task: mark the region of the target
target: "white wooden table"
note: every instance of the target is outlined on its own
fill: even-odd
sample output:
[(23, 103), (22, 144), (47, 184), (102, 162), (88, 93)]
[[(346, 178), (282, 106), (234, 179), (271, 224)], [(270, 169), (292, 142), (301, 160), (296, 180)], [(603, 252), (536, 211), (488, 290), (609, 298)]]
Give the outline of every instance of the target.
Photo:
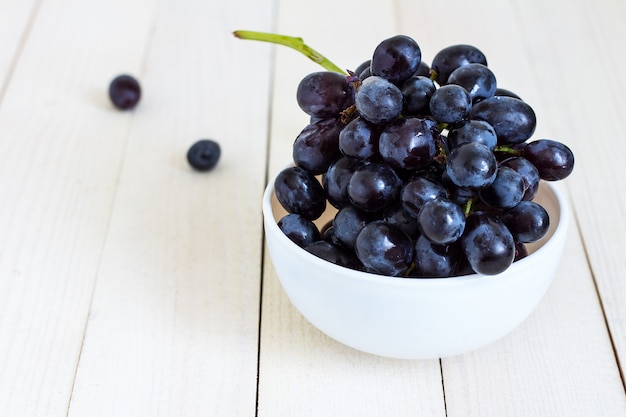
[[(624, 0), (507, 0), (377, 1), (167, 0), (0, 0), (0, 417), (227, 416), (476, 416), (625, 417), (624, 365), (626, 358), (626, 199), (625, 153), (626, 85), (624, 52), (626, 9)], [(235, 29), (270, 31), (299, 36), (342, 67), (353, 68), (369, 57), (379, 41), (400, 32), (416, 38), (428, 63), (440, 48), (456, 43), (471, 43), (485, 52), (501, 86), (515, 91), (534, 107), (539, 119), (536, 135), (564, 141), (577, 156), (575, 172), (563, 183), (574, 213), (566, 251), (552, 286), (533, 315), (511, 334), (491, 345), (463, 356), (427, 361), (390, 360), (358, 352), (327, 338), (302, 318), (283, 293), (263, 244), (261, 197), (266, 181), (290, 159), (292, 141), (308, 120), (295, 103), (295, 89), (302, 76), (321, 68), (292, 50), (233, 38)], [(140, 105), (131, 112), (114, 111), (106, 96), (109, 80), (123, 71), (138, 76), (144, 92)], [(191, 171), (184, 158), (188, 147), (203, 136), (218, 139), (223, 151), (219, 166), (207, 175)]]

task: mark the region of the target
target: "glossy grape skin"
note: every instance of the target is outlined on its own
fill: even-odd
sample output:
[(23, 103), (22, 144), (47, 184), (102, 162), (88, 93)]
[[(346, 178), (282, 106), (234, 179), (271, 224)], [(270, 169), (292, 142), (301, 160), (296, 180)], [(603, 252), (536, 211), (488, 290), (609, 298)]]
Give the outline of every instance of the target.
[(458, 123), (464, 120), (469, 114), (472, 104), (470, 95), (463, 87), (453, 84), (449, 84), (441, 87), (434, 92), (429, 103), (429, 108), (432, 115), (438, 122), (452, 124)]
[(423, 60), (421, 60), (417, 70), (413, 75), (414, 77), (421, 76), (427, 77), (430, 78), (430, 66)]
[(317, 122), (307, 125), (296, 138), (293, 144), (292, 151), (293, 160), (296, 165), (305, 169), (316, 175), (326, 172), (331, 163), (337, 160), (341, 155), (339, 148), (339, 135), (343, 126), (337, 119), (324, 119)]
[(512, 235), (504, 223), (494, 216), (484, 212), (475, 212), (467, 216), (465, 230), (461, 240), (463, 251), (472, 269), (479, 274), (488, 275), (495, 275), (505, 271), (513, 262), (515, 255), (515, 243)]
[(188, 150), (186, 157), (191, 167), (198, 171), (208, 171), (213, 169), (217, 164), (221, 155), (221, 149), (218, 143), (211, 139), (201, 139), (193, 144)]
[(337, 208), (341, 208), (347, 205), (351, 204), (348, 194), (348, 185), (353, 173), (360, 164), (357, 160), (347, 157), (342, 157), (330, 165), (326, 173), (323, 174), (322, 179), (323, 188), (324, 188), (328, 202), (333, 206)]
[(463, 188), (478, 189), (483, 188), (491, 184), (495, 179), (497, 171), (497, 162), (493, 153), (487, 146), (476, 142), (472, 142), (463, 144), (452, 150), (447, 159), (446, 173), (451, 182), (457, 186)]
[(464, 143), (473, 142), (479, 142), (486, 146), (493, 151), (497, 144), (497, 136), (494, 128), (487, 122), (480, 120), (469, 120), (464, 123), (449, 130), (447, 137), (447, 145), (450, 150), (455, 148)]
[(416, 219), (418, 218), (420, 210), (424, 203), (435, 198), (443, 198), (447, 197), (446, 189), (441, 184), (424, 177), (416, 177), (404, 185), (401, 192), (400, 199), (404, 210), (411, 216)]
[(410, 215), (405, 211), (401, 202), (397, 201), (385, 209), (382, 216), (383, 221), (398, 228), (411, 238), (416, 237), (419, 233), (419, 225), (416, 218)]
[(356, 76), (360, 77), (360, 74), (367, 70), (369, 71), (371, 64), (371, 59), (367, 59), (369, 60), (364, 61), (356, 67), (354, 71), (353, 71)]
[(432, 242), (441, 245), (448, 245), (458, 240), (461, 236), (465, 227), (465, 216), (461, 206), (445, 198), (437, 198), (425, 202), (420, 210), (418, 220), (422, 234)]
[(136, 107), (141, 97), (141, 87), (137, 79), (130, 75), (124, 74), (115, 77), (110, 83), (108, 92), (110, 100), (115, 107), (120, 110), (128, 110)]
[(504, 96), (493, 96), (477, 103), (472, 107), (469, 117), (473, 119), (483, 120), (489, 123), (495, 129), (498, 139), (498, 145), (519, 144), (529, 139), (535, 131), (537, 121), (534, 110), (524, 101), (512, 97)]
[(320, 240), (321, 236), (317, 226), (310, 220), (298, 214), (291, 213), (284, 216), (277, 222), (278, 226), (285, 235), (300, 247), (304, 247), (316, 241)]
[(313, 174), (299, 167), (290, 167), (282, 170), (276, 177), (274, 183), (275, 194), (277, 199), (284, 209), (289, 213), (299, 214), (310, 220), (314, 220), (320, 217), (326, 207), (326, 196), (323, 188)]
[(382, 77), (397, 85), (403, 82), (415, 74), (419, 67), (421, 60), (421, 50), (417, 43), (410, 37), (403, 35), (397, 35), (382, 41), (375, 49), (371, 61), (371, 74)]
[(560, 142), (548, 139), (540, 139), (528, 143), (524, 148), (522, 152), (522, 156), (533, 164), (537, 169), (541, 178), (548, 181), (556, 181), (561, 180), (570, 175), (574, 167), (574, 155), (570, 148)]
[(494, 96), (497, 87), (496, 78), (492, 71), (485, 65), (477, 63), (471, 63), (462, 66), (454, 70), (450, 75), (448, 79), (448, 84), (454, 84), (459, 85), (465, 88), (469, 94), (472, 101), (474, 102)]
[(359, 116), (348, 123), (341, 131), (338, 138), (338, 146), (340, 151), (346, 156), (362, 160), (370, 159), (378, 155), (378, 145), (380, 134), (382, 130), (381, 126), (372, 124)]
[(510, 157), (500, 162), (498, 166), (505, 166), (513, 169), (520, 174), (524, 182), (525, 191), (524, 193), (523, 200), (528, 201), (533, 200), (539, 190), (540, 180), (539, 172), (535, 166), (531, 162), (524, 158), (520, 157)]
[(458, 67), (472, 63), (477, 63), (487, 65), (487, 60), (484, 54), (477, 48), (471, 45), (458, 44), (449, 46), (438, 52), (432, 60), (431, 67), (437, 74), (436, 80), (439, 85), (443, 85), (447, 84), (449, 75)]
[(403, 82), (401, 89), (404, 101), (404, 115), (414, 115), (416, 116), (429, 113), (429, 103), (432, 96), (436, 89), (434, 82), (425, 76), (414, 76)]
[(368, 223), (359, 234), (356, 240), (355, 251), (358, 258), (369, 271), (390, 276), (398, 276), (406, 272), (413, 262), (414, 250), (413, 243), (410, 238), (397, 228), (386, 223), (380, 220)]
[(514, 207), (523, 200), (525, 189), (523, 177), (513, 169), (502, 165), (497, 171), (494, 181), (488, 186), (480, 190), (479, 195), (482, 201), (490, 207), (498, 209), (508, 209)]
[(296, 95), (297, 103), (304, 112), (312, 116), (322, 118), (336, 117), (342, 111), (353, 104), (353, 90), (351, 85), (347, 81), (345, 76), (335, 72), (325, 71), (310, 73), (302, 79), (298, 85)]
[(439, 245), (432, 242), (424, 236), (419, 236), (415, 242), (414, 270), (410, 272), (412, 276), (427, 278), (433, 278), (448, 277), (456, 275), (460, 256), (458, 246), (454, 245)]
[(497, 87), (495, 92), (494, 95), (497, 96), (506, 96), (515, 98), (521, 100), (521, 97), (517, 94), (507, 89), (499, 87)]
[(424, 168), (431, 164), (437, 152), (437, 147), (432, 132), (426, 123), (420, 118), (413, 117), (399, 119), (387, 126), (380, 136), (379, 143), (379, 152), (385, 162), (397, 169), (412, 170), (419, 170)]
[(357, 110), (361, 116), (370, 122), (376, 124), (381, 124), (389, 122), (395, 119), (400, 115), (403, 105), (403, 98), (401, 90), (395, 85), (381, 77), (375, 76), (371, 76), (363, 80), (355, 95), (355, 105)]
[(376, 212), (382, 210), (391, 205), (400, 193), (402, 185), (402, 181), (394, 170), (388, 165), (384, 163), (368, 163), (356, 169), (350, 179), (347, 190), (351, 202), (358, 208), (367, 212)]
[(362, 270), (362, 264), (354, 254), (332, 243), (325, 240), (319, 240), (303, 248), (308, 252), (318, 257), (334, 264), (352, 269), (358, 270)]
[(549, 229), (550, 221), (549, 215), (543, 206), (533, 201), (522, 201), (516, 206), (504, 213), (501, 217), (503, 221), (513, 236), (516, 241), (523, 243), (529, 243), (537, 241), (546, 235)]
[(372, 221), (372, 217), (369, 214), (359, 210), (353, 206), (346, 206), (338, 211), (335, 216), (333, 222), (333, 227), (335, 236), (342, 245), (352, 249), (355, 247), (356, 239), (358, 235), (365, 225)]

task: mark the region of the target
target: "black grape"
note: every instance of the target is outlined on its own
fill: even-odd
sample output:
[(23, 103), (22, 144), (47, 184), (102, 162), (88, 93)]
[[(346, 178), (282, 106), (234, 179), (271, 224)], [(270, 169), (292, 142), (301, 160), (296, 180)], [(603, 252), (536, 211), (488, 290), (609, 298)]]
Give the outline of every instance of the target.
[(461, 145), (452, 150), (447, 160), (446, 173), (449, 179), (457, 186), (463, 188), (479, 189), (490, 185), (495, 179), (497, 172), (497, 162), (493, 153), (487, 146), (477, 142), (470, 142)]
[(397, 276), (406, 272), (413, 262), (414, 248), (413, 243), (409, 237), (404, 234), (401, 230), (380, 220), (368, 223), (361, 231), (356, 240), (355, 250), (358, 258), (368, 270), (381, 274), (392, 276)]
[(473, 102), (494, 96), (496, 89), (496, 78), (492, 71), (485, 65), (477, 63), (472, 63), (462, 66), (453, 71), (448, 78), (448, 84), (455, 84), (464, 87), (469, 94)]
[(549, 215), (543, 206), (533, 201), (521, 201), (518, 205), (504, 213), (501, 218), (511, 232), (515, 240), (524, 243), (530, 243), (538, 240), (545, 236), (548, 231), (550, 223)]
[(458, 85), (450, 84), (441, 87), (434, 92), (431, 98), (429, 105), (430, 112), (435, 119), (441, 123), (452, 124), (461, 122), (468, 116), (472, 104), (470, 95), (464, 88)]
[(382, 77), (395, 84), (401, 83), (408, 79), (416, 73), (419, 68), (421, 60), (421, 51), (417, 43), (410, 37), (402, 35), (398, 35), (384, 40), (375, 48), (371, 62), (371, 71), (373, 75)]
[(474, 212), (467, 217), (466, 222), (465, 231), (461, 239), (463, 251), (472, 269), (479, 274), (490, 275), (498, 274), (506, 270), (513, 262), (515, 255), (515, 243), (512, 235), (504, 223), (494, 216), (484, 212)]
[(327, 71), (322, 71), (309, 74), (301, 80), (298, 86), (296, 95), (297, 103), (304, 112), (312, 116), (323, 118), (335, 117), (339, 115), (341, 111), (353, 104), (353, 93), (352, 86), (347, 82), (346, 77), (338, 73)]
[(351, 176), (348, 186), (348, 195), (352, 203), (360, 209), (367, 212), (374, 212), (382, 210), (391, 205), (399, 195), (401, 190), (402, 181), (394, 170), (388, 165), (384, 163), (370, 163), (357, 168)]
[(278, 221), (278, 225), (282, 232), (299, 246), (304, 247), (321, 239), (320, 233), (316, 225), (310, 220), (298, 214), (291, 213), (283, 217)]
[(344, 155), (363, 160), (370, 159), (378, 155), (378, 147), (379, 137), (382, 130), (381, 126), (375, 125), (360, 117), (351, 120), (339, 133), (338, 142), (339, 149)]
[(494, 127), (498, 138), (498, 145), (518, 144), (528, 140), (535, 131), (537, 121), (534, 111), (528, 104), (521, 100), (512, 97), (504, 96), (493, 96), (477, 103), (473, 106), (470, 112), (470, 118), (475, 119), (484, 120)]
[(524, 181), (521, 175), (517, 173), (514, 169), (505, 166), (501, 166), (497, 171), (494, 181), (488, 186), (479, 191), (479, 195), (482, 201), (490, 207), (498, 209), (507, 209), (515, 206), (522, 201), (524, 195), (525, 189)]
[(128, 110), (134, 108), (138, 103), (141, 97), (141, 88), (139, 82), (132, 75), (123, 74), (114, 78), (109, 85), (109, 97), (112, 103), (117, 109), (124, 110)]
[(570, 148), (563, 143), (548, 139), (540, 139), (528, 143), (524, 148), (522, 152), (522, 156), (531, 162), (538, 170), (541, 178), (548, 181), (554, 181), (561, 180), (570, 175), (574, 167), (574, 155)]
[(431, 68), (437, 73), (436, 81), (441, 85), (445, 85), (448, 81), (449, 75), (458, 67), (472, 63), (477, 63), (487, 65), (487, 60), (484, 54), (477, 48), (471, 45), (458, 44), (449, 46), (443, 49), (436, 54), (431, 64)]
[(363, 80), (355, 95), (355, 106), (359, 113), (367, 120), (375, 124), (387, 123), (397, 118), (401, 113), (403, 106), (403, 98), (401, 90), (393, 84), (382, 77), (375, 76), (371, 76)]
[(385, 130), (381, 133), (379, 141), (379, 151), (384, 161), (395, 168), (407, 170), (419, 170), (424, 168), (431, 164), (437, 152), (437, 147), (432, 132), (426, 123), (420, 118), (413, 117), (409, 118), (401, 118), (387, 126)]
[(418, 219), (422, 234), (434, 243), (442, 245), (448, 245), (458, 240), (464, 231), (465, 225), (465, 216), (461, 206), (445, 198), (436, 198), (425, 202), (420, 210)]
[(341, 157), (341, 153), (338, 146), (339, 140), (339, 135), (343, 126), (340, 122), (335, 119), (324, 119), (317, 122), (307, 125), (296, 138), (293, 145), (292, 153), (293, 159), (296, 165), (305, 169), (316, 175), (324, 173), (334, 161)]
[(309, 172), (299, 167), (290, 167), (282, 170), (277, 176), (274, 183), (275, 194), (280, 204), (290, 213), (299, 214), (310, 220), (314, 220), (321, 216), (326, 207), (326, 201), (324, 189), (315, 177)]

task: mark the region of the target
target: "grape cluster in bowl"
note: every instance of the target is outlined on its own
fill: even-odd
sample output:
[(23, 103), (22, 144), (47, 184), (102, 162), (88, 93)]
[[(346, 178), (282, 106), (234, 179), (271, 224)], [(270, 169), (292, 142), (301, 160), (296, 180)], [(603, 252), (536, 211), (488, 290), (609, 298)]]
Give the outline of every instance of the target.
[[(537, 122), (533, 108), (515, 94), (499, 87), (483, 53), (472, 45), (454, 45), (437, 52), (430, 66), (423, 61), (418, 44), (409, 36), (399, 35), (382, 41), (375, 49), (371, 58), (346, 75), (331, 71), (310, 73), (299, 83), (296, 96), (300, 108), (311, 117), (293, 143), (293, 165), (282, 170), (273, 181), (276, 198), (288, 214), (277, 222), (282, 232), (303, 249), (330, 262), (346, 267), (382, 275), (409, 277), (448, 277), (472, 274), (495, 275), (503, 272), (515, 261), (527, 255), (526, 244), (541, 240), (548, 231), (550, 220), (547, 210), (534, 200), (541, 181), (555, 181), (565, 179), (573, 171), (574, 155), (565, 144), (551, 139), (532, 139)], [(315, 222), (330, 207), (337, 211), (331, 221), (319, 227)]]

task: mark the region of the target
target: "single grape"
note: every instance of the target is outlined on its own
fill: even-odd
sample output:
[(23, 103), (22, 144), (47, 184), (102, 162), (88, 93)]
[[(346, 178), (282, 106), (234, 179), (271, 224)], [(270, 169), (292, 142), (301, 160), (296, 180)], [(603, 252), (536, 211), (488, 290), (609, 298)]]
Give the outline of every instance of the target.
[(490, 275), (495, 275), (505, 271), (513, 262), (515, 255), (515, 243), (512, 235), (504, 223), (494, 216), (484, 212), (474, 212), (467, 217), (466, 222), (465, 231), (461, 239), (462, 247), (464, 253), (472, 269), (479, 274)]
[(415, 268), (411, 273), (411, 276), (428, 278), (447, 277), (456, 275), (460, 257), (458, 245), (439, 245), (432, 242), (424, 236), (419, 236), (415, 242), (415, 260), (414, 264)]
[(477, 63), (469, 63), (454, 70), (450, 75), (448, 79), (448, 84), (455, 84), (464, 87), (469, 94), (472, 101), (474, 102), (491, 97), (495, 94), (496, 88), (496, 78), (492, 71), (485, 65)]
[(431, 67), (437, 74), (436, 80), (439, 85), (444, 85), (448, 83), (448, 78), (453, 71), (462, 66), (472, 63), (478, 63), (487, 66), (487, 60), (484, 54), (477, 48), (471, 45), (458, 44), (460, 45), (452, 45), (445, 48), (438, 52), (432, 60)]
[(309, 74), (302, 79), (298, 86), (296, 95), (297, 103), (304, 112), (312, 116), (323, 118), (336, 117), (345, 109), (353, 104), (353, 90), (351, 85), (347, 81), (345, 76), (338, 73), (327, 71), (321, 71)]
[(354, 71), (354, 74), (357, 76), (361, 76), (359, 75), (365, 71), (370, 69), (371, 62), (371, 59), (369, 59), (365, 61), (358, 65)]
[(141, 97), (141, 88), (137, 79), (130, 75), (123, 74), (117, 76), (110, 82), (108, 91), (110, 100), (115, 107), (121, 110), (128, 110), (134, 108), (138, 103)]
[(343, 126), (337, 119), (324, 119), (314, 123), (307, 125), (296, 138), (293, 144), (292, 153), (294, 163), (299, 166), (316, 175), (326, 172), (331, 163), (337, 160), (341, 155), (339, 148), (339, 135)]
[(348, 194), (348, 185), (353, 173), (360, 164), (359, 162), (354, 159), (346, 157), (342, 157), (330, 165), (326, 173), (322, 174), (322, 182), (328, 202), (333, 206), (337, 208), (341, 208), (351, 203)]
[(488, 186), (479, 191), (480, 198), (487, 206), (498, 209), (508, 209), (514, 207), (523, 200), (524, 193), (526, 190), (522, 176), (513, 169), (502, 165), (497, 171), (494, 181)]
[(403, 35), (397, 35), (384, 40), (375, 48), (371, 62), (371, 71), (373, 75), (382, 77), (395, 84), (400, 84), (415, 74), (419, 68), (421, 60), (421, 51), (417, 43), (410, 37)]
[(211, 139), (203, 139), (194, 143), (187, 151), (187, 160), (191, 167), (199, 171), (208, 171), (214, 168), (217, 164), (221, 155), (221, 149), (218, 143)]
[(352, 269), (358, 270), (362, 270), (362, 264), (355, 255), (339, 246), (325, 240), (319, 240), (303, 248), (308, 252), (318, 257), (334, 264)]
[(385, 209), (382, 216), (382, 220), (386, 223), (395, 226), (405, 233), (409, 237), (413, 238), (419, 235), (419, 226), (416, 218), (411, 216), (405, 211), (401, 202), (397, 201)]
[(420, 210), (424, 203), (435, 198), (443, 198), (447, 197), (446, 189), (441, 184), (424, 177), (418, 176), (405, 184), (402, 189), (400, 197), (403, 208), (410, 216), (416, 219), (418, 218)]
[(387, 126), (380, 136), (379, 143), (379, 151), (384, 161), (393, 167), (398, 169), (411, 170), (419, 170), (424, 168), (431, 164), (437, 153), (437, 147), (432, 132), (426, 123), (422, 119), (415, 117), (399, 119)]
[(497, 136), (494, 128), (487, 122), (480, 120), (469, 120), (460, 125), (456, 126), (450, 129), (447, 136), (447, 145), (450, 150), (464, 143), (473, 142), (478, 142), (488, 147), (489, 149), (494, 150), (497, 144)]
[(432, 96), (436, 89), (434, 82), (426, 76), (414, 76), (403, 82), (401, 89), (403, 95), (404, 105), (404, 111), (405, 115), (413, 115), (417, 116), (429, 113), (429, 103)]
[(497, 162), (493, 153), (487, 146), (477, 142), (471, 142), (463, 144), (452, 150), (448, 157), (446, 167), (446, 174), (450, 181), (458, 187), (465, 188), (478, 189), (483, 188), (491, 184), (495, 179), (497, 171)]
[(437, 121), (441, 123), (455, 124), (464, 120), (468, 115), (472, 106), (470, 94), (461, 86), (453, 84), (448, 84), (441, 87), (434, 92), (430, 100), (429, 106), (430, 112)]
[(402, 181), (394, 170), (387, 164), (381, 162), (364, 164), (355, 170), (350, 179), (347, 190), (351, 202), (358, 208), (367, 212), (374, 212), (382, 210), (391, 205), (400, 193), (402, 185)]
[(355, 250), (358, 258), (368, 270), (380, 274), (392, 276), (398, 276), (406, 272), (412, 264), (414, 255), (414, 248), (413, 243), (410, 238), (397, 228), (386, 223), (381, 220), (377, 220), (369, 223), (361, 230), (356, 240)]
[(316, 225), (310, 220), (298, 214), (291, 213), (284, 216), (277, 222), (278, 226), (285, 235), (300, 247), (304, 247), (321, 239), (320, 233)]
[(441, 245), (448, 245), (458, 240), (461, 236), (465, 227), (465, 216), (461, 207), (457, 204), (445, 198), (437, 198), (425, 202), (420, 210), (418, 220), (422, 234), (432, 242)]
[(357, 117), (351, 121), (343, 128), (339, 134), (339, 149), (344, 155), (362, 160), (370, 159), (378, 155), (378, 141), (382, 130), (379, 125), (375, 125), (360, 117)]
[(430, 71), (431, 71), (430, 67), (425, 61), (421, 60), (417, 70), (413, 75), (415, 78), (415, 76), (419, 76), (430, 77)]
[(333, 221), (333, 228), (335, 236), (342, 245), (349, 248), (354, 248), (358, 234), (372, 219), (369, 214), (359, 210), (353, 206), (346, 206), (339, 210), (336, 214)]
[(514, 156), (515, 157), (510, 157), (500, 162), (499, 166), (505, 166), (514, 169), (519, 174), (520, 174), (524, 182), (525, 191), (524, 193), (523, 200), (529, 201), (534, 199), (539, 189), (540, 179), (539, 172), (533, 164), (525, 158)]
[(529, 243), (537, 241), (547, 234), (550, 224), (549, 215), (543, 206), (533, 201), (521, 201), (518, 205), (507, 211), (501, 216), (502, 220), (510, 231), (516, 241), (523, 243)]
[(403, 105), (403, 98), (401, 90), (393, 84), (382, 77), (376, 76), (371, 76), (363, 80), (355, 95), (355, 105), (358, 112), (368, 121), (375, 124), (381, 124), (386, 123), (395, 119), (400, 115)]
[(561, 180), (570, 175), (574, 167), (574, 155), (570, 148), (560, 142), (548, 139), (540, 139), (528, 143), (524, 148), (522, 152), (522, 156), (533, 164), (537, 169), (541, 178), (548, 181), (556, 181)]
[(283, 169), (276, 177), (274, 183), (275, 195), (279, 202), (287, 212), (292, 213), (299, 214), (310, 220), (314, 220), (320, 217), (326, 207), (326, 201), (324, 189), (313, 174), (299, 167), (291, 167)]
[(534, 111), (528, 104), (521, 100), (512, 97), (504, 96), (493, 96), (477, 103), (473, 106), (470, 112), (470, 119), (474, 119), (483, 120), (489, 123), (495, 129), (498, 139), (498, 145), (520, 144), (531, 137), (535, 130), (537, 121)]

